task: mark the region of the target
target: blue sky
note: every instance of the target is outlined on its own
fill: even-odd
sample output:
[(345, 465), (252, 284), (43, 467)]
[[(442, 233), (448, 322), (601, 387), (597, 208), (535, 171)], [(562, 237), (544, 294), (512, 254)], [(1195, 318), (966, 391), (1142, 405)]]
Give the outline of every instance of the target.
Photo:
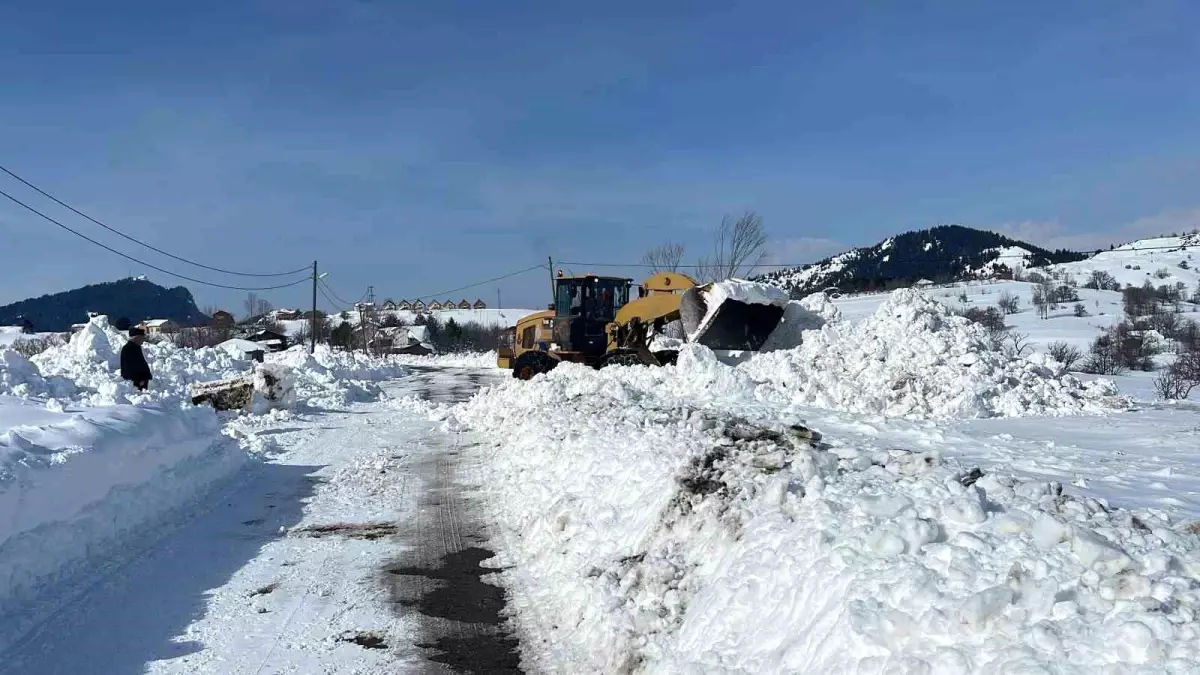
[[(635, 263), (648, 246), (674, 238), (698, 256), (721, 215), (752, 209), (763, 215), (777, 262), (804, 262), (901, 231), (953, 222), (1018, 234), (1041, 244), (1085, 247), (1200, 224), (1200, 60), (1200, 5), (1188, 2), (1006, 2), (806, 3), (788, 2), (463, 2), (407, 3), (299, 0), (202, 3), (13, 0), (0, 7), (0, 162), (88, 213), (164, 249), (215, 266), (252, 271), (286, 271), (319, 259), (337, 293), (352, 301), (371, 283), (381, 298), (431, 294), (532, 265), (545, 259)], [(2, 302), (145, 271), (6, 204), (0, 205)], [(167, 261), (52, 208), (86, 233), (170, 270), (223, 283), (257, 285)], [(546, 277), (533, 273), (499, 283), (506, 306), (536, 306), (546, 301)], [(239, 308), (245, 293), (189, 285), (200, 304)], [(309, 291), (302, 288), (263, 294), (280, 306), (306, 303)], [(453, 294), (495, 300), (496, 284)], [(47, 204), (5, 178), (0, 189)]]

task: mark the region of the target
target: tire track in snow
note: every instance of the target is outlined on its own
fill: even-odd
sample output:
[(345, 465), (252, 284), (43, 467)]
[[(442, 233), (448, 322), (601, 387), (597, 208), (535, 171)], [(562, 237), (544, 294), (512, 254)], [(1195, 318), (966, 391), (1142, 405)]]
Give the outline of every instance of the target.
[[(416, 609), (420, 616), (421, 648), (428, 651), (429, 672), (521, 673), (517, 639), (513, 637), (504, 618), (505, 594), (502, 588), (481, 578), (492, 571), (479, 565), (494, 554), (486, 546), (486, 535), (460, 485), (455, 480), (462, 436), (449, 436), (436, 431), (427, 441), (436, 450), (419, 456), (410, 468), (425, 484), (421, 506), (411, 524), (415, 548), (383, 571), (394, 601), (400, 607)], [(469, 398), (483, 384), (479, 372), (450, 370), (421, 370), (422, 396), (432, 401), (455, 402)]]

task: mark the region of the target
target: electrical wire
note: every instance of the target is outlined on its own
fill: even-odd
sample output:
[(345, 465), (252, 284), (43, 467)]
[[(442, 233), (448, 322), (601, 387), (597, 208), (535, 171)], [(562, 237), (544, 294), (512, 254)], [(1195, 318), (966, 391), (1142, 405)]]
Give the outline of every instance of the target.
[[(319, 279), (319, 285), (324, 287), (325, 291), (326, 290), (344, 306), (351, 306), (357, 303), (351, 303), (343, 298), (332, 289), (323, 279)], [(365, 291), (364, 291), (363, 297), (367, 296)], [(360, 303), (362, 298), (361, 297), (359, 301)]]
[(278, 277), (289, 276), (309, 270), (307, 266), (296, 270), (280, 273), (249, 273), (233, 271), (206, 265), (172, 254), (124, 233), (102, 222), (66, 203), (23, 178), (1, 164), (0, 170), (30, 188), (61, 206), (101, 227), (130, 241), (170, 258), (201, 268), (216, 272), (238, 276), (253, 277)]
[(340, 305), (331, 298), (324, 288), (318, 287), (318, 290), (325, 299), (334, 313), (338, 313), (342, 311), (347, 311), (351, 308), (346, 305)]
[(245, 287), (228, 285), (205, 281), (170, 271), (138, 259), (108, 246), (62, 223), (21, 201), (0, 189), (0, 194), (29, 211), (71, 233), (112, 253), (149, 268), (168, 275), (203, 285), (218, 288), (233, 290), (256, 291), (276, 290), (293, 286), (311, 281), (311, 276), (290, 283), (265, 287)]
[(435, 299), (440, 296), (447, 295), (453, 293), (509, 278), (532, 271), (536, 269), (548, 269), (546, 265), (542, 264), (538, 264), (527, 268), (496, 277), (464, 286), (432, 294), (416, 296), (416, 299)]

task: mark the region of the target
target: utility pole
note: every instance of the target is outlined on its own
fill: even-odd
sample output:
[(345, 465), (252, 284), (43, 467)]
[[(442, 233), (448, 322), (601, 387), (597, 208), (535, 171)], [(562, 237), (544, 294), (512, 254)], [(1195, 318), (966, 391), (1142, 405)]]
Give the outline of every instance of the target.
[(318, 289), (317, 285), (319, 280), (317, 263), (314, 259), (313, 266), (312, 306), (311, 322), (310, 331), (311, 331), (310, 354), (315, 353), (315, 349), (317, 334), (317, 293)]
[(502, 308), (501, 297), (501, 293), (500, 288), (497, 288), (497, 309), (501, 309)]
[(549, 270), (551, 293), (551, 306), (556, 302), (555, 291), (555, 277), (552, 257), (548, 256)]

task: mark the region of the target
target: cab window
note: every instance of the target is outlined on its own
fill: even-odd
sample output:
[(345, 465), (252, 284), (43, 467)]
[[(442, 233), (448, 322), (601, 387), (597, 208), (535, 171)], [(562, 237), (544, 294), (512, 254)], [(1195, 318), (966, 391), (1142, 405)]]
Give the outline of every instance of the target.
[(524, 349), (532, 349), (535, 344), (535, 326), (530, 326), (523, 329), (521, 339), (521, 347)]

